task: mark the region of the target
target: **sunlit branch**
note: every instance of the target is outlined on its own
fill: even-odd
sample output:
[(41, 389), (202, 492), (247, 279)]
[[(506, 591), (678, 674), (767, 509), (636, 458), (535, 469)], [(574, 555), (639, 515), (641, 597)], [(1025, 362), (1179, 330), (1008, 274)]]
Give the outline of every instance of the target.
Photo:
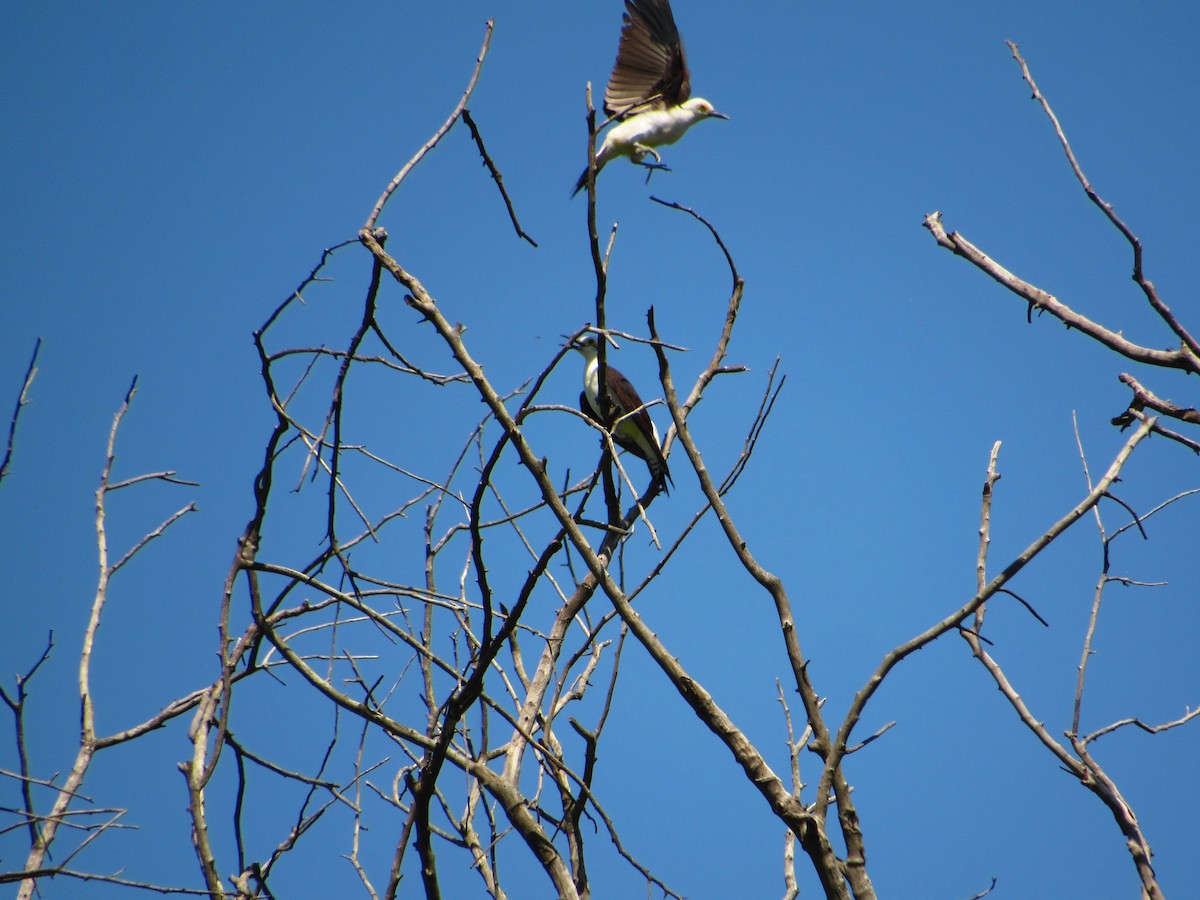
[(926, 216), (924, 225), (933, 235), (938, 244), (968, 261), (1036, 309), (1044, 310), (1070, 327), (1079, 331), (1126, 358), (1154, 366), (1177, 369), (1194, 374), (1200, 374), (1200, 360), (1186, 348), (1175, 350), (1157, 350), (1131, 342), (1118, 332), (1108, 329), (1077, 312), (1054, 296), (1022, 279), (994, 260), (956, 231), (946, 232), (942, 225), (940, 212), (932, 212)]
[[(1105, 474), (1079, 503), (1044, 532), (960, 608), (926, 630), (888, 652), (867, 683), (856, 694), (832, 746), (822, 783), (827, 783), (831, 769), (844, 753), (847, 742), (866, 705), (892, 669), (910, 654), (927, 645), (948, 631), (955, 629), (1044, 550), (1102, 499), (1136, 447), (1150, 432), (1149, 423), (1142, 423), (1120, 450)], [(973, 652), (982, 659), (986, 656), (974, 632), (963, 630), (962, 634), (972, 645)], [(1015, 703), (1022, 702), (1015, 692), (1005, 694)], [(1050, 742), (1054, 743), (1039, 723), (1034, 723)], [(1033, 723), (1031, 715), (1025, 724)]]
[(369, 231), (374, 229), (379, 216), (391, 195), (407, 176), (410, 171), (437, 145), (457, 120), (465, 109), (478, 80), (484, 60), (487, 54), (494, 25), (494, 20), (489, 20), (486, 24), (484, 39), (468, 84), (460, 100), (444, 123), (434, 134), (400, 170), (381, 194), (362, 228)]
[(1005, 41), (1022, 72), (1022, 76), (1033, 92), (1033, 97), (1042, 107), (1051, 122), (1073, 172), (1090, 200), (1098, 207), (1129, 243), (1133, 253), (1133, 268), (1132, 277), (1142, 290), (1150, 304), (1163, 320), (1179, 338), (1194, 358), (1200, 357), (1200, 345), (1182, 325), (1159, 296), (1156, 287), (1144, 276), (1142, 244), (1122, 219), (1118, 217), (1109, 203), (1103, 200), (1093, 188), (1084, 174), (1057, 117), (1035, 82), (1028, 66), (1014, 42)]

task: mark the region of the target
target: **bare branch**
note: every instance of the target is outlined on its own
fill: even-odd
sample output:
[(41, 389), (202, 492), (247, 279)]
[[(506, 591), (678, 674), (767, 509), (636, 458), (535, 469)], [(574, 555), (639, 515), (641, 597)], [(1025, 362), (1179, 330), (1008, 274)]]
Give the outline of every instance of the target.
[[(136, 391), (136, 377), (128, 389), (122, 404), (114, 416), (109, 436), (105, 462), (100, 483), (95, 493), (96, 528), (99, 569), (96, 589), (80, 655), (77, 681), (81, 705), (79, 746), (72, 767), (31, 847), (23, 868), (24, 873), (40, 870), (72, 800), (76, 797), (96, 751), (94, 704), (90, 683), (90, 665), (95, 638), (106, 599), (110, 574), (105, 526), (105, 502), (115, 454), (115, 443), (118, 429)], [(22, 880), (17, 900), (30, 900), (36, 888), (36, 880), (30, 877)]]
[[(998, 456), (1002, 442), (997, 440), (991, 449), (982, 494), (979, 535), (979, 543), (976, 561), (977, 591), (986, 589), (987, 556), (990, 545), (990, 519), (992, 502), (995, 485), (1001, 476), (997, 469)], [(981, 633), (987, 606), (981, 604), (975, 613), (974, 630), (976, 634)]]
[(862, 749), (880, 737), (886, 732), (898, 724), (893, 720), (883, 725), (873, 734), (861, 742), (846, 748), (845, 755), (850, 755)]
[(10, 421), (9, 425), (6, 448), (3, 459), (0, 463), (0, 484), (8, 472), (13, 455), (16, 431), (22, 409), (29, 402), (28, 395), (37, 372), (36, 362), (41, 345), (40, 336), (36, 341)]
[(1186, 348), (1175, 350), (1158, 350), (1139, 345), (1079, 314), (1051, 294), (1023, 280), (998, 263), (957, 232), (945, 232), (941, 222), (941, 213), (935, 211), (925, 217), (924, 225), (933, 235), (938, 244), (970, 262), (986, 274), (1037, 309), (1047, 311), (1068, 326), (1076, 329), (1126, 358), (1154, 366), (1177, 369), (1194, 374), (1200, 374), (1200, 360)]
[[(1117, 477), (1135, 448), (1150, 433), (1149, 423), (1142, 423), (1117, 454), (1106, 473), (1088, 495), (1036, 539), (999, 574), (958, 610), (918, 635), (889, 652), (864, 687), (856, 694), (831, 750), (826, 766), (827, 773), (832, 764), (840, 760), (849, 737), (865, 706), (891, 670), (903, 659), (952, 629), (957, 629), (965, 618), (973, 613), (1089, 510), (1105, 495), (1109, 486)], [(965, 629), (962, 634), (971, 643), (976, 656), (986, 657), (973, 632)], [(1053, 744), (1044, 727), (1029, 716), (1025, 724), (1035, 726)], [(1009, 696), (1011, 701), (1021, 702), (1014, 690)]]
[(473, 120), (468, 109), (464, 107), (461, 113), (463, 120), (469, 128), (471, 136), (478, 148), (481, 156), (500, 192), (510, 219), (518, 236), (527, 241), (534, 247), (538, 247), (537, 242), (521, 228), (511, 200), (503, 184), (503, 177), (487, 152), (478, 129)]
[(1143, 274), (1142, 244), (1131, 230), (1115, 213), (1111, 205), (1100, 197), (1090, 184), (1078, 162), (1057, 117), (1035, 82), (1028, 66), (1014, 42), (1005, 41), (1022, 72), (1022, 76), (1033, 92), (1033, 97), (1042, 107), (1052, 124), (1072, 169), (1088, 197), (1120, 232), (1131, 246), (1133, 253), (1133, 270), (1132, 277), (1142, 290), (1150, 304), (1163, 320), (1180, 339), (1195, 360), (1200, 354), (1200, 344), (1181, 324), (1159, 296), (1155, 287)]
[[(1137, 413), (1148, 407), (1155, 412), (1191, 424), (1200, 424), (1200, 412), (1193, 407), (1182, 408), (1160, 398), (1144, 386), (1133, 376), (1123, 372), (1119, 377), (1120, 381), (1130, 387), (1134, 395), (1126, 411), (1112, 420), (1112, 424), (1124, 429), (1130, 426), (1137, 418)], [(1188, 441), (1194, 450), (1200, 451), (1200, 446)]]
[(165, 472), (149, 473), (133, 477), (120, 482), (110, 483), (107, 488), (110, 493), (120, 489), (138, 484), (150, 480), (160, 480), (168, 483), (186, 486), (198, 487), (200, 483), (177, 478), (175, 479), (176, 471), (163, 471)]
[(26, 727), (25, 708), (27, 697), (27, 685), (50, 656), (54, 646), (52, 631), (48, 636), (46, 646), (38, 660), (29, 667), (24, 674), (16, 676), (16, 696), (13, 697), (0, 685), (0, 696), (13, 713), (15, 737), (20, 769), (19, 774), (0, 770), (1, 774), (21, 780), (22, 811), (27, 820), (30, 836), (30, 846), (36, 845), (39, 835), (36, 823), (36, 816), (31, 787), (34, 783), (56, 788), (51, 782), (36, 779), (31, 776), (25, 727)]
[(124, 878), (120, 876), (83, 872), (57, 867), (51, 867), (24, 871), (19, 873), (0, 873), (0, 883), (9, 883), (23, 879), (33, 882), (41, 878), (69, 878), (89, 882), (107, 883), (123, 887), (129, 887), (166, 895), (173, 894), (210, 897), (215, 896), (208, 890), (166, 886)]
[(1150, 725), (1135, 717), (1123, 719), (1106, 726), (1082, 738), (1082, 742), (1086, 744), (1126, 726), (1132, 725), (1150, 734), (1155, 734), (1181, 726), (1189, 722), (1200, 714), (1200, 707), (1188, 711), (1182, 716), (1169, 722), (1157, 725)]
[(476, 63), (467, 86), (460, 100), (444, 123), (434, 134), (401, 169), (385, 189), (377, 201), (363, 227), (363, 231), (373, 231), (384, 206), (392, 194), (409, 173), (441, 140), (457, 120), (465, 109), (478, 80), (484, 60), (487, 54), (494, 25), (494, 20), (488, 20), (482, 45), (476, 59)]
[(1013, 591), (1006, 588), (1002, 588), (996, 593), (1002, 593), (1012, 597), (1022, 604), (1026, 609), (1039, 623), (1048, 628), (1049, 624), (1036, 610), (1029, 602)]
[(178, 510), (155, 529), (145, 535), (132, 547), (109, 569), (109, 575), (114, 574), (128, 562), (142, 549), (149, 543), (159, 537), (175, 522), (186, 514), (197, 511), (196, 503), (192, 502)]
[[(1072, 775), (1101, 800), (1112, 814), (1123, 834), (1142, 883), (1144, 896), (1150, 900), (1161, 900), (1162, 896), (1150, 861), (1151, 851), (1135, 815), (1116, 786), (1088, 751), (1087, 742), (1077, 737), (1085, 675), (1104, 585), (1107, 581), (1109, 539), (1105, 537), (1101, 517), (1096, 515), (1104, 548), (1104, 568), (1097, 583), (1075, 691), (1072, 728), (1066, 732), (1070, 749), (1052, 736), (1043, 722), (1036, 717), (995, 660), (984, 650), (978, 635), (966, 630), (961, 632), (973, 652), (1017, 714), (1020, 720)], [(1136, 443), (1152, 432), (1153, 420), (1141, 421), (1132, 443), (1128, 441), (1099, 482), (1093, 484), (1084, 458), (1084, 467), (1090, 489), (1086, 501), (1058, 524), (1069, 523), (1086, 513), (1088, 502), (1093, 510), (1115, 480)], [(1047, 532), (1042, 541), (1052, 533)]]
[[(825, 891), (832, 897), (848, 896), (845, 879), (850, 878), (859, 896), (873, 894), (864, 867), (841, 864), (821, 827), (807, 827), (809, 813), (791, 795), (709, 695), (698, 686), (633, 613), (625, 610), (623, 600), (606, 587), (606, 591), (636, 636), (644, 644), (706, 725), (723, 738), (750, 778), (771, 805), (773, 811), (795, 831), (812, 860)], [(688, 429), (684, 409), (679, 405), (670, 376), (669, 364), (664, 350), (656, 344), (662, 386), (674, 426), (706, 498), (715, 511), (729, 543), (742, 566), (772, 597), (794, 677), (821, 755), (828, 751), (830, 735), (820, 714), (819, 698), (808, 677), (806, 660), (800, 648), (790, 601), (781, 579), (764, 569), (748, 548), (722, 498)], [(839, 816), (851, 859), (863, 859), (856, 813), (850, 799), (850, 791), (839, 764), (824, 783), (826, 796), (831, 781), (837, 794)], [(818, 790), (818, 816), (823, 815), (826, 802)], [(740, 297), (740, 283), (731, 302), (731, 313), (736, 316), (736, 299)], [(724, 353), (723, 343), (713, 363)], [(658, 338), (651, 321), (651, 336)]]
[(742, 280), (738, 274), (734, 260), (726, 245), (713, 225), (704, 217), (691, 208), (682, 205), (674, 201), (666, 201), (654, 196), (650, 196), (652, 201), (676, 210), (684, 212), (690, 215), (706, 227), (718, 245), (724, 256), (731, 273), (734, 289)]

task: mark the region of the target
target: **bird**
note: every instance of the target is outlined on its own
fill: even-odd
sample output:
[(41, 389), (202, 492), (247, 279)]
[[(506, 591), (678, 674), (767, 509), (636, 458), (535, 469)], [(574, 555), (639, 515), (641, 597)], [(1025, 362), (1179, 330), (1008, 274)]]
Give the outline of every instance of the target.
[(572, 342), (571, 347), (581, 353), (585, 359), (584, 390), (580, 395), (580, 408), (585, 415), (610, 430), (614, 441), (617, 445), (645, 461), (651, 474), (652, 482), (660, 484), (666, 493), (668, 482), (673, 486), (667, 462), (662, 451), (657, 430), (636, 390), (626, 377), (606, 361), (605, 372), (606, 395), (610, 409), (609, 415), (603, 416), (599, 406), (599, 376), (598, 343), (594, 336)]
[[(729, 119), (704, 98), (691, 98), (690, 75), (684, 50), (668, 0), (625, 0), (626, 10), (615, 63), (605, 92), (604, 111), (609, 117), (616, 116), (620, 121), (607, 134), (596, 156), (596, 174), (613, 158), (624, 156), (639, 164), (650, 154), (661, 164), (661, 158), (654, 147), (677, 142), (694, 123), (709, 118)], [(576, 184), (572, 197), (587, 184), (586, 168)]]

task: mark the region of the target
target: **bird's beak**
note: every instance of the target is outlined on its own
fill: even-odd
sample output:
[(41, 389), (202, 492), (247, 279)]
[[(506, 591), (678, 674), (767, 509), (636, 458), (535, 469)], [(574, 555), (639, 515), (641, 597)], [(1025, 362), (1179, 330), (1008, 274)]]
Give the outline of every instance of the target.
[(722, 119), (725, 120), (730, 120), (730, 116), (714, 110), (713, 112), (709, 114), (709, 117)]
[(570, 335), (561, 335), (567, 342), (566, 346), (571, 349), (579, 349), (579, 342)]

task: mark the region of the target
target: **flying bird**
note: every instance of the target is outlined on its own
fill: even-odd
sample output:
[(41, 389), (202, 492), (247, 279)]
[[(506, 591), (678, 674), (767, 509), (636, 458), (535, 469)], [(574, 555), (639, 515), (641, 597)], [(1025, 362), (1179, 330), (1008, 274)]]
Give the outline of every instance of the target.
[(673, 484), (655, 426), (636, 390), (626, 377), (606, 361), (606, 395), (611, 410), (606, 418), (599, 410), (599, 381), (598, 342), (593, 336), (571, 344), (572, 348), (580, 352), (585, 358), (584, 389), (580, 396), (580, 409), (591, 419), (610, 429), (615, 443), (620, 447), (644, 460), (649, 468), (653, 483), (658, 482), (666, 493), (666, 482)]
[[(640, 164), (648, 154), (661, 164), (661, 158), (654, 147), (677, 142), (693, 124), (707, 118), (730, 118), (716, 110), (710, 102), (701, 98), (691, 98), (690, 76), (683, 47), (668, 0), (625, 0), (626, 11), (615, 63), (605, 92), (604, 111), (609, 116), (616, 116), (620, 121), (607, 134), (596, 156), (596, 174), (613, 158), (624, 156)], [(577, 181), (573, 197), (587, 184), (587, 169)]]

